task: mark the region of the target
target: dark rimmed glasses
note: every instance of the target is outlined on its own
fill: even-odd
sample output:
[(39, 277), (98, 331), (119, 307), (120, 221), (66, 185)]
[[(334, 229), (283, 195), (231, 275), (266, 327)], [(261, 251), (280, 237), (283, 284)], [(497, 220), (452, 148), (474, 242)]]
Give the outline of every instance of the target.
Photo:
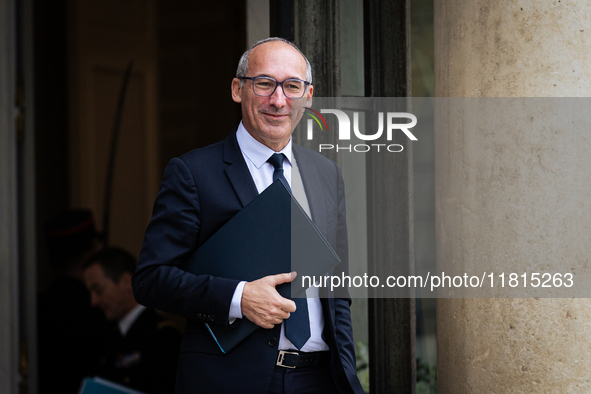
[(287, 79), (281, 82), (279, 82), (270, 77), (240, 77), (241, 80), (252, 80), (253, 91), (257, 96), (268, 97), (273, 95), (278, 86), (281, 85), (283, 93), (287, 98), (296, 99), (302, 98), (306, 91), (307, 86), (311, 84), (309, 82), (297, 79)]

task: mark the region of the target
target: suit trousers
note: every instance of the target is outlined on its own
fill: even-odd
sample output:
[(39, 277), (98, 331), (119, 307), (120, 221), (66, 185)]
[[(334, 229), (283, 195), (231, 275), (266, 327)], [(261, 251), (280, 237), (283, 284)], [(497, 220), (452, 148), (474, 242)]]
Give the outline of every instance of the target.
[(272, 377), (271, 383), (267, 394), (339, 394), (332, 380), (330, 372), (327, 365), (314, 367), (290, 369), (282, 367), (275, 366)]

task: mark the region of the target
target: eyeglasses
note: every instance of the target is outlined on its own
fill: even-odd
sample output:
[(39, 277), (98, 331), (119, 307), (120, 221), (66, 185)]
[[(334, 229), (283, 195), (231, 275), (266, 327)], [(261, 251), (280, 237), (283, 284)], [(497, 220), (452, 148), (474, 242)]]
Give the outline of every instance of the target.
[(267, 97), (273, 95), (278, 85), (280, 85), (284, 94), (287, 98), (297, 99), (303, 97), (310, 82), (304, 81), (297, 79), (287, 79), (281, 82), (279, 82), (270, 77), (240, 77), (241, 80), (252, 80), (253, 91), (257, 96)]

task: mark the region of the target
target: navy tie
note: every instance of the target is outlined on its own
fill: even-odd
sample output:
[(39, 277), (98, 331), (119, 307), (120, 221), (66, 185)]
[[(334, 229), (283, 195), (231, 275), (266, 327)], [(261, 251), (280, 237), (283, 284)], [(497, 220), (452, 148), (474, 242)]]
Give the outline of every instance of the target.
[(274, 153), (267, 161), (274, 166), (273, 181), (274, 183), (278, 179), (282, 180), (286, 187), (291, 191), (289, 184), (284, 175), (283, 164), (284, 159), (285, 155), (281, 153)]
[[(301, 349), (310, 337), (310, 324), (308, 312), (307, 299), (305, 298), (296, 298), (294, 301), (296, 305), (296, 311), (290, 314), (290, 317), (285, 322), (285, 335), (289, 340), (297, 349)], [(283, 167), (283, 163), (285, 156), (281, 153), (274, 153), (267, 161), (274, 166), (273, 182), (280, 178), (291, 192), (291, 190), (287, 181), (284, 175)]]

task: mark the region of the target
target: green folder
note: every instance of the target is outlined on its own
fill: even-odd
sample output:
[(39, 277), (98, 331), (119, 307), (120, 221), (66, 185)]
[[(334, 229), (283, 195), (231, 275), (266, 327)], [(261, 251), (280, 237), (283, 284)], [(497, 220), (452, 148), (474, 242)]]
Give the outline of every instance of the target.
[(78, 394), (144, 394), (144, 393), (113, 382), (103, 378), (97, 377), (92, 378), (88, 377), (83, 380)]

